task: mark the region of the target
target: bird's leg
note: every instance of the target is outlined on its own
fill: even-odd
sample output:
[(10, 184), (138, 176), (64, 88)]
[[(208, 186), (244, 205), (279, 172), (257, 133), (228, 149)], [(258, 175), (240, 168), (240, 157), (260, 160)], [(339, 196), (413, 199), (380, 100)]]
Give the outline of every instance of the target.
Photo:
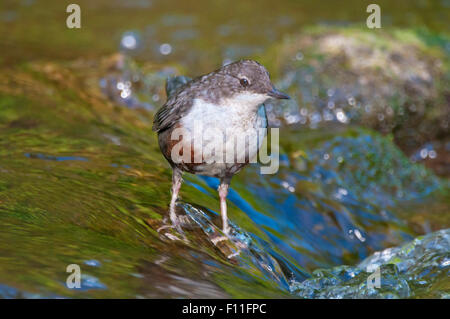
[(169, 208), (170, 218), (172, 225), (165, 225), (158, 228), (157, 230), (158, 234), (161, 230), (169, 228), (175, 228), (182, 236), (182, 238), (175, 236), (170, 233), (166, 233), (166, 237), (172, 240), (182, 240), (186, 243), (189, 242), (184, 233), (181, 227), (181, 221), (180, 216), (177, 216), (176, 211), (176, 203), (178, 196), (179, 191), (181, 187), (182, 181), (182, 171), (174, 167), (172, 174), (172, 195), (170, 204)]
[(172, 195), (170, 205), (170, 218), (173, 225), (174, 226), (180, 231), (181, 231), (180, 223), (179, 219), (176, 214), (175, 207), (176, 209), (176, 199), (177, 201), (179, 191), (181, 187), (182, 181), (182, 171), (176, 168), (173, 168), (172, 181)]
[(229, 233), (230, 229), (228, 223), (227, 215), (227, 211), (226, 198), (228, 194), (228, 190), (230, 182), (230, 178), (222, 178), (220, 182), (218, 189), (219, 196), (220, 200), (220, 205), (222, 221), (222, 227), (223, 231), (227, 236)]

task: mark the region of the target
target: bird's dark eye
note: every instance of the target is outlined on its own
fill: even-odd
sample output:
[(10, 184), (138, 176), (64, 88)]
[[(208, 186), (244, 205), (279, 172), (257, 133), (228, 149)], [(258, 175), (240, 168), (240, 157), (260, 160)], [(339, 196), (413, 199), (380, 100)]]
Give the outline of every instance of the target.
[(240, 83), (243, 87), (247, 87), (249, 85), (249, 81), (247, 79), (243, 78), (241, 80), (240, 78)]

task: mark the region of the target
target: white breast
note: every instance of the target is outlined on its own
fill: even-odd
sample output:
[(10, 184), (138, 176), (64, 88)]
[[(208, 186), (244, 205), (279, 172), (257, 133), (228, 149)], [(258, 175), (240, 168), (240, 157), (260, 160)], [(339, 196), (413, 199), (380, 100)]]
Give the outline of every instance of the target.
[[(209, 103), (201, 99), (195, 99), (190, 111), (182, 120), (182, 127), (190, 132), (192, 138), (201, 132), (202, 136), (201, 143), (193, 143), (195, 153), (200, 151), (205, 155), (209, 155), (211, 149), (224, 152), (223, 158), (226, 163), (222, 164), (217, 163), (208, 169), (220, 170), (225, 169), (239, 158), (245, 158), (245, 154), (251, 159), (256, 155), (265, 135), (265, 120), (258, 111), (258, 106), (266, 100), (268, 96), (256, 94), (241, 94), (231, 99), (224, 100), (219, 104)], [(204, 157), (204, 160), (212, 163), (213, 159)], [(218, 145), (223, 137), (222, 146)], [(237, 157), (233, 157), (235, 153)], [(236, 160), (232, 161), (232, 157)]]

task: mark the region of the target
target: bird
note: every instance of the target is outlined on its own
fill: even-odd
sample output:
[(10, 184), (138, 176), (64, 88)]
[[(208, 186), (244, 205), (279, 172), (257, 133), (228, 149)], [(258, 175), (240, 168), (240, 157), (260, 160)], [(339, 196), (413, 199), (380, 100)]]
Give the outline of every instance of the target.
[[(157, 133), (160, 150), (172, 169), (172, 193), (169, 209), (169, 216), (173, 227), (182, 232), (180, 219), (177, 215), (175, 209), (184, 173), (214, 177), (220, 180), (218, 191), (223, 234), (229, 235), (230, 229), (228, 221), (226, 200), (231, 179), (235, 175), (255, 157), (267, 132), (267, 120), (264, 102), (269, 99), (291, 99), (288, 95), (275, 88), (265, 67), (255, 60), (246, 59), (230, 63), (210, 73), (191, 79), (179, 76), (165, 84), (168, 95), (166, 103), (155, 113), (152, 130)], [(235, 144), (241, 140), (244, 135), (246, 139), (243, 144)], [(228, 158), (226, 152), (233, 153)], [(213, 133), (206, 134), (208, 130)]]

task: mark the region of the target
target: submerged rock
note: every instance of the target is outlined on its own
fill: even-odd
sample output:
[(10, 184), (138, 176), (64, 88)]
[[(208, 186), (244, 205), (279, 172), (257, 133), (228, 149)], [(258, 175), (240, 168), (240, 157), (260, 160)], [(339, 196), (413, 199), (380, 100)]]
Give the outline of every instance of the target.
[[(384, 207), (393, 206), (397, 200), (410, 200), (423, 197), (438, 189), (440, 185), (439, 179), (421, 165), (415, 165), (400, 151), (389, 137), (383, 137), (378, 134), (361, 131), (350, 131), (345, 135), (332, 138), (309, 154), (308, 159), (314, 166), (313, 176), (321, 179), (326, 186), (334, 185), (336, 198), (341, 199), (347, 196), (363, 199), (374, 204)], [(357, 136), (352, 136), (355, 132)]]
[(317, 270), (313, 272), (313, 277), (300, 283), (296, 282), (291, 283), (291, 292), (303, 298), (436, 298), (448, 298), (450, 293), (449, 287), (450, 281), (449, 277), (450, 265), (450, 229), (445, 229), (415, 239), (411, 242), (400, 247), (389, 248), (374, 254), (363, 261), (356, 267), (346, 266), (341, 266), (326, 270)]
[[(421, 228), (417, 234), (410, 226), (410, 220), (414, 214), (414, 208), (409, 209), (409, 215), (399, 214), (397, 207), (403, 203), (413, 201), (417, 203), (426, 202), (431, 193), (439, 195), (446, 186), (431, 172), (420, 165), (411, 162), (397, 147), (391, 139), (373, 131), (358, 129), (349, 129), (338, 131), (321, 130), (315, 133), (304, 131), (280, 131), (284, 138), (281, 142), (280, 167), (275, 175), (260, 175), (257, 167), (249, 168), (233, 179), (230, 201), (247, 214), (281, 251), (295, 259), (299, 265), (309, 270), (341, 264), (352, 264), (364, 259), (375, 251), (391, 246), (396, 246), (430, 229)], [(444, 211), (446, 206), (434, 208), (429, 199), (428, 212), (440, 221), (432, 224), (433, 231), (447, 225)], [(205, 179), (211, 188), (217, 187), (217, 180)]]
[(450, 110), (450, 65), (448, 48), (450, 39), (423, 31), (410, 31), (397, 29), (393, 31), (366, 31), (354, 28), (316, 28), (288, 38), (274, 49), (266, 58), (268, 64), (280, 74), (279, 87), (288, 91), (294, 99), (285, 103), (283, 108), (270, 107), (272, 123), (279, 124), (280, 120), (289, 124), (305, 125), (315, 128), (325, 123), (350, 124), (357, 124), (373, 128), (383, 133), (393, 133), (397, 143), (410, 154), (426, 142), (438, 139), (445, 139), (449, 132)]

